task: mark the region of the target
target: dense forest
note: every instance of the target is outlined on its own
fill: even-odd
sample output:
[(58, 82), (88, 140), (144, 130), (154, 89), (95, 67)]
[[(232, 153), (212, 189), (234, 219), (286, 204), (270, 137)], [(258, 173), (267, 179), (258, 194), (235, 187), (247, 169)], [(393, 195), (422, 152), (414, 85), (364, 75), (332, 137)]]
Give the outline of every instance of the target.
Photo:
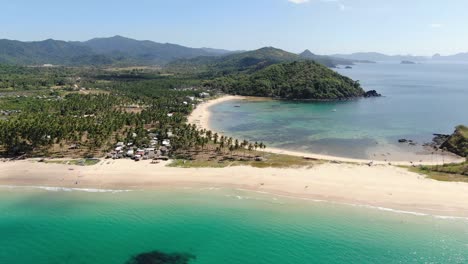
[(251, 74), (236, 74), (218, 78), (205, 82), (203, 86), (213, 89), (218, 89), (226, 93), (251, 96), (255, 96), (272, 97), (290, 99), (298, 99), (333, 100), (359, 97), (365, 94), (359, 83), (341, 75), (329, 69), (322, 65), (312, 61), (303, 61), (288, 63), (276, 64)]

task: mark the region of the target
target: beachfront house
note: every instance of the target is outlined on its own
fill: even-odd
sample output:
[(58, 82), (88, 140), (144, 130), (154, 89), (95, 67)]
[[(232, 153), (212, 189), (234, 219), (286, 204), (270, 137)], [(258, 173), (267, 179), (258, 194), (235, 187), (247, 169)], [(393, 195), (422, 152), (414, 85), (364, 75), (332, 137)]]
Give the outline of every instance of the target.
[(155, 147), (157, 145), (158, 141), (153, 139), (151, 140), (150, 141), (150, 145), (151, 147)]
[(162, 142), (162, 144), (163, 146), (168, 147), (170, 146), (170, 140), (168, 139), (164, 139)]
[(134, 151), (135, 150), (131, 149), (127, 151), (126, 156), (132, 158), (134, 157)]
[(145, 156), (150, 159), (151, 159), (155, 158), (157, 153), (155, 148), (146, 148), (145, 151)]
[(210, 97), (210, 94), (206, 92), (201, 92), (200, 94), (199, 92), (199, 97), (203, 98), (207, 98)]

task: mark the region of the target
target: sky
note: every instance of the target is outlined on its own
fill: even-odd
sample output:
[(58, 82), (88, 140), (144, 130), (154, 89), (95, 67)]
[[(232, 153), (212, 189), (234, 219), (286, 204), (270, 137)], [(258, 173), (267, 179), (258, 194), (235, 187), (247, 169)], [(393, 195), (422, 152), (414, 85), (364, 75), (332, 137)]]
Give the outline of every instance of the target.
[(106, 37), (120, 35), (141, 40), (151, 40), (164, 43), (174, 43), (192, 47), (207, 47), (234, 50), (251, 50), (266, 46), (272, 46), (293, 52), (299, 52), (308, 49), (317, 54), (330, 54), (374, 51), (389, 54), (431, 55), (437, 53), (445, 55), (468, 51), (468, 0), (223, 0), (100, 0), (39, 0), (0, 0), (0, 38), (28, 41), (51, 39), (82, 41), (97, 37)]

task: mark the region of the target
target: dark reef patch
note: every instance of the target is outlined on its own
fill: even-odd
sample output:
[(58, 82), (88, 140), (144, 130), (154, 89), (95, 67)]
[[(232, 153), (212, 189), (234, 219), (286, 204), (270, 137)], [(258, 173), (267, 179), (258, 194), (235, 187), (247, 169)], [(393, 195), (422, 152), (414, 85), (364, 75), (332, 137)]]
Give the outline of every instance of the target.
[(165, 253), (158, 251), (153, 251), (149, 252), (141, 253), (134, 256), (124, 264), (188, 264), (192, 260), (196, 258), (195, 256), (187, 253)]

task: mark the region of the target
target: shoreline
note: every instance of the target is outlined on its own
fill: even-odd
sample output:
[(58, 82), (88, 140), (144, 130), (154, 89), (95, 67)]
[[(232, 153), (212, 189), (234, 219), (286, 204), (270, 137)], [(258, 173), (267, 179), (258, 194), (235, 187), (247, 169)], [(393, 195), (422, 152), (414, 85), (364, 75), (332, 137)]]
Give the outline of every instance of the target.
[(169, 163), (152, 164), (144, 161), (136, 162), (129, 160), (104, 160), (94, 166), (74, 166), (61, 164), (41, 163), (34, 160), (0, 162), (0, 186), (33, 187), (79, 189), (103, 190), (118, 192), (124, 190), (154, 190), (161, 187), (214, 187), (237, 188), (252, 191), (258, 191), (295, 198), (319, 200), (329, 202), (366, 207), (385, 208), (389, 210), (411, 212), (435, 216), (460, 217), (468, 217), (468, 184), (456, 182), (442, 182), (426, 178), (422, 175), (398, 167), (381, 165), (369, 167), (364, 165), (327, 163), (308, 168), (289, 168), (285, 169), (265, 168), (256, 168), (243, 166), (222, 168), (177, 168), (165, 166)]
[[(367, 159), (360, 159), (350, 158), (328, 155), (305, 152), (296, 151), (284, 149), (267, 147), (264, 151), (276, 154), (282, 154), (329, 161), (354, 163), (363, 164), (367, 164), (371, 162), (375, 165), (388, 165), (388, 164), (400, 166), (425, 165), (441, 165), (445, 163), (461, 163), (465, 161), (465, 159), (451, 155), (444, 156), (443, 161), (435, 161), (437, 162), (422, 159), (422, 162), (396, 161), (386, 161)], [(188, 117), (188, 123), (195, 124), (198, 128), (210, 130), (219, 134), (221, 133), (213, 129), (210, 125), (211, 111), (208, 109), (213, 106), (227, 101), (236, 100), (258, 100), (258, 97), (236, 96), (226, 95), (221, 97), (203, 102), (196, 107)], [(263, 100), (271, 100), (266, 98)]]

